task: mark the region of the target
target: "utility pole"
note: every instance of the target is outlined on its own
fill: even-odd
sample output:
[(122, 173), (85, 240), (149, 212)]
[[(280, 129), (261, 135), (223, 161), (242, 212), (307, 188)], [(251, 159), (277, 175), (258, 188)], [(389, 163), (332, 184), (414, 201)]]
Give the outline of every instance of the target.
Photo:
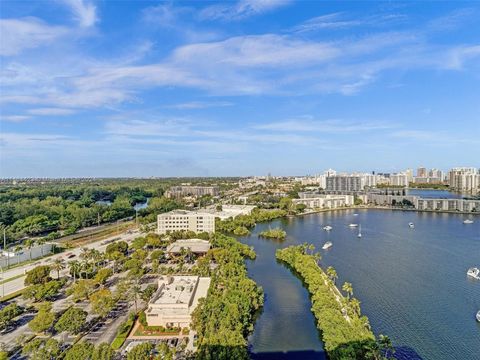
[(3, 231), (4, 246), (4, 250), (3, 248), (5, 254), (7, 258), (7, 270), (9, 267), (9, 254), (7, 253), (6, 246), (6, 229), (4, 226)]

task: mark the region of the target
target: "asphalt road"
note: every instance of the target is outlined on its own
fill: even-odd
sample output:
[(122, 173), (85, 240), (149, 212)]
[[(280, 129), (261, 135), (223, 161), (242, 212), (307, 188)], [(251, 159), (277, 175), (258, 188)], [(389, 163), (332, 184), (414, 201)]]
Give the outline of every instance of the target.
[[(87, 245), (66, 251), (64, 253), (56, 254), (27, 265), (10, 269), (4, 272), (1, 280), (12, 278), (19, 275), (23, 275), (30, 270), (40, 265), (48, 265), (54, 262), (58, 258), (62, 259), (67, 263), (73, 260), (77, 260), (82, 248), (92, 248), (100, 251), (104, 251), (108, 245), (104, 242), (110, 240), (117, 238), (127, 242), (131, 242), (135, 238), (139, 236), (140, 232), (139, 230), (135, 230), (130, 233), (126, 232), (120, 235), (115, 235), (109, 238), (91, 243)], [(24, 275), (22, 277), (12, 280), (0, 285), (0, 295), (4, 290), (3, 296), (16, 292), (25, 288), (24, 283)], [(74, 254), (76, 257), (67, 258), (66, 254)], [(52, 276), (56, 277), (56, 273), (52, 271)]]

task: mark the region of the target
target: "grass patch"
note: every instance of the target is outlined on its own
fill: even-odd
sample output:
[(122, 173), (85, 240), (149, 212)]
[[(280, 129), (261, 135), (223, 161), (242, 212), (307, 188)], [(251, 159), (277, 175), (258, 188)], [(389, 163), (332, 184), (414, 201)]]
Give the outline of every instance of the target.
[(121, 325), (118, 330), (117, 335), (113, 341), (111, 345), (111, 346), (113, 350), (117, 350), (121, 348), (129, 334), (135, 322), (135, 317), (131, 316), (128, 320)]
[(181, 330), (178, 328), (174, 328), (170, 329), (160, 326), (148, 326), (146, 327), (140, 323), (136, 330), (134, 334), (134, 336), (164, 336), (179, 335)]
[(22, 295), (24, 291), (24, 289), (22, 289), (15, 292), (5, 296), (1, 298), (0, 297), (0, 301), (8, 301)]

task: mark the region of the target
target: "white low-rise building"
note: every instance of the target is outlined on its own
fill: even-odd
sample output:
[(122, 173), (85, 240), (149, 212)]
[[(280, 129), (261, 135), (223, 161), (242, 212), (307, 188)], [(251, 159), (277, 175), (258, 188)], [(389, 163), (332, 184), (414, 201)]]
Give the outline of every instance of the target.
[(158, 282), (158, 289), (151, 299), (145, 312), (148, 326), (178, 327), (182, 328), (190, 326), (191, 320), (191, 315), (197, 306), (199, 299), (206, 297), (211, 281), (209, 277), (187, 276), (162, 276)]
[(189, 249), (192, 253), (200, 255), (208, 252), (211, 246), (210, 242), (206, 240), (198, 239), (188, 239), (184, 240), (178, 240), (168, 245), (165, 251), (170, 254), (178, 254), (182, 252), (182, 249)]
[(167, 213), (159, 214), (157, 218), (157, 234), (164, 234), (171, 231), (178, 231), (183, 230), (192, 231), (197, 233), (202, 232), (206, 232), (211, 233), (215, 232), (215, 215), (209, 213), (181, 210), (175, 210)]
[(309, 208), (313, 209), (318, 208), (328, 208), (332, 209), (347, 206), (354, 205), (354, 195), (334, 195), (312, 194), (299, 194), (301, 198), (299, 199), (293, 199), (293, 204), (297, 205), (302, 204)]

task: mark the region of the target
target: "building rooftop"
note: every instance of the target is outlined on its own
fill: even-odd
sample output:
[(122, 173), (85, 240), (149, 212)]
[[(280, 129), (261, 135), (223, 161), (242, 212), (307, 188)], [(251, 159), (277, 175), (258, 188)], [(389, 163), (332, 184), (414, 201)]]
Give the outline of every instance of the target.
[(163, 287), (160, 286), (157, 292), (150, 302), (152, 304), (189, 304), (191, 300), (195, 293), (195, 289), (199, 278), (198, 276), (175, 276), (173, 277), (167, 277), (163, 278), (165, 286)]
[(213, 215), (205, 211), (198, 211), (180, 210), (172, 210), (172, 211), (165, 213), (160, 214), (157, 216), (163, 216), (182, 215)]
[(169, 253), (180, 253), (182, 248), (186, 249), (190, 249), (194, 253), (207, 253), (211, 246), (209, 241), (200, 239), (187, 239), (185, 240), (178, 240), (172, 243), (167, 247), (166, 251)]

